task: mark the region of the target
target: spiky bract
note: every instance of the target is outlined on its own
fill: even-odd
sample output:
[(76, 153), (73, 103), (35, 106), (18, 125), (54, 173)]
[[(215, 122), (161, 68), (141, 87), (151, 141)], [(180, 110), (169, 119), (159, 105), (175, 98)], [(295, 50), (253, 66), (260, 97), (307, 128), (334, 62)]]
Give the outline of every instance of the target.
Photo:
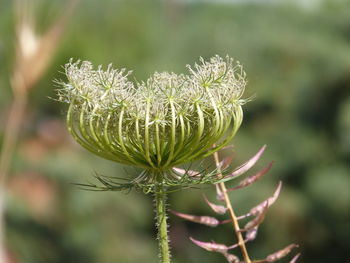
[[(245, 102), (241, 97), (246, 83), (245, 74), (240, 64), (235, 62), (230, 58), (224, 59), (216, 55), (207, 62), (202, 59), (193, 68), (188, 65), (189, 75), (162, 72), (153, 74), (146, 82), (135, 83), (128, 81), (129, 71), (113, 69), (111, 65), (104, 71), (100, 66), (95, 70), (89, 61), (78, 62), (71, 61), (64, 66), (69, 83), (63, 83), (63, 88), (59, 90), (60, 100), (70, 104), (67, 116), (69, 130), (78, 143), (90, 151), (104, 158), (121, 163), (155, 171), (165, 171), (177, 165), (206, 157), (226, 145), (234, 136), (242, 121), (243, 116), (241, 106)], [(213, 149), (212, 144), (217, 144)]]

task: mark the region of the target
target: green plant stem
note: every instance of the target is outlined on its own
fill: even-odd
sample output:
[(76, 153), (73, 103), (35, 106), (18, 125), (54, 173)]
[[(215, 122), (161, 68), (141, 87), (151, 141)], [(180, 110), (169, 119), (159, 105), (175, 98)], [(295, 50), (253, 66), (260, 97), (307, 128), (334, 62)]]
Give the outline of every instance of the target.
[(158, 233), (158, 239), (161, 261), (161, 263), (170, 263), (170, 255), (169, 242), (167, 228), (166, 202), (166, 194), (163, 183), (162, 182), (158, 182), (156, 187), (155, 196), (156, 212), (156, 216), (157, 224), (156, 222)]

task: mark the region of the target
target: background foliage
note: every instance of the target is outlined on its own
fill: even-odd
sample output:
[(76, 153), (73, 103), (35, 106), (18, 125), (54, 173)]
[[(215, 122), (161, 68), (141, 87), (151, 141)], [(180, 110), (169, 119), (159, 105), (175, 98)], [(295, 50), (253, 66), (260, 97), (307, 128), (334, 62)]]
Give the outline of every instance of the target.
[[(232, 193), (232, 202), (240, 213), (270, 195), (280, 179), (285, 184), (281, 197), (270, 211), (256, 241), (248, 246), (252, 254), (261, 257), (292, 242), (300, 243), (302, 255), (301, 262), (349, 262), (350, 213), (350, 5), (348, 1), (313, 1), (314, 5), (303, 6), (292, 1), (285, 3), (262, 1), (222, 3), (189, 1), (143, 1), (129, 0), (107, 1), (86, 0), (81, 2), (70, 20), (59, 51), (45, 76), (31, 95), (30, 104), (9, 178), (6, 220), (7, 224), (7, 245), (16, 262), (36, 263), (83, 262), (87, 263), (100, 262), (156, 262), (157, 251), (151, 199), (139, 193), (93, 193), (80, 190), (70, 183), (91, 181), (93, 173), (121, 176), (137, 174), (136, 170), (103, 160), (88, 153), (70, 139), (64, 125), (65, 107), (47, 98), (56, 96), (52, 80), (65, 77), (59, 72), (70, 57), (90, 60), (95, 64), (107, 64), (111, 62), (117, 67), (131, 68), (138, 79), (146, 79), (154, 70), (184, 72), (184, 64), (193, 64), (201, 56), (208, 58), (215, 54), (233, 56), (245, 66), (249, 82), (246, 96), (257, 94), (256, 99), (245, 106), (245, 120), (233, 143), (236, 156), (235, 163), (239, 164), (258, 150), (263, 143), (269, 146), (259, 167), (274, 159), (275, 166), (266, 178), (248, 190)], [(224, 262), (220, 255), (211, 254), (196, 247), (188, 240), (189, 235), (201, 240), (213, 239), (220, 243), (234, 243), (233, 233), (228, 225), (211, 230), (171, 217), (171, 236), (174, 262)], [(11, 97), (10, 76), (14, 60), (14, 17), (12, 0), (0, 1), (0, 105), (1, 137)], [(209, 214), (201, 196), (204, 191), (213, 200), (215, 195), (213, 187), (205, 187), (201, 189), (186, 190), (170, 195), (172, 209), (194, 214)], [(62, 2), (56, 1), (39, 1), (36, 19), (42, 29), (55, 18)]]

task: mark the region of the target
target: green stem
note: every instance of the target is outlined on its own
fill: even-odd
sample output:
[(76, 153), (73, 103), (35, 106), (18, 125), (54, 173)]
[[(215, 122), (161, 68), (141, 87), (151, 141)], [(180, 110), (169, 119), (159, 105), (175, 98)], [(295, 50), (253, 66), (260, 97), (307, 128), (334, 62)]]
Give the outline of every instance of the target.
[(169, 242), (167, 230), (167, 226), (166, 203), (166, 193), (163, 185), (162, 182), (159, 182), (156, 187), (155, 197), (156, 211), (156, 215), (158, 235), (159, 248), (160, 252), (161, 259), (161, 263), (170, 263), (170, 255)]

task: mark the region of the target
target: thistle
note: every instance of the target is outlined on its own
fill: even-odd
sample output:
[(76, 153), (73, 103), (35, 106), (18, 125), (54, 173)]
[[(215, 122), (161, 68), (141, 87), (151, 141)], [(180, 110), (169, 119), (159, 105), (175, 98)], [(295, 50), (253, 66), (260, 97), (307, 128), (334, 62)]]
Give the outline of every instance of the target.
[[(130, 71), (113, 69), (110, 64), (105, 71), (101, 66), (95, 69), (89, 61), (70, 62), (64, 66), (68, 82), (61, 82), (62, 87), (58, 92), (60, 101), (68, 103), (67, 123), (69, 131), (78, 143), (91, 152), (103, 158), (124, 164), (142, 168), (143, 172), (136, 178), (127, 183), (120, 183), (110, 179), (98, 177), (102, 184), (101, 190), (118, 190), (138, 188), (155, 194), (159, 238), (162, 262), (170, 262), (167, 232), (165, 203), (166, 193), (171, 186), (186, 187), (194, 184), (213, 183), (230, 178), (218, 177), (216, 171), (194, 174), (180, 172), (175, 166), (203, 159), (227, 145), (233, 138), (241, 124), (243, 116), (242, 107), (245, 101), (242, 97), (246, 83), (246, 76), (240, 64), (229, 57), (223, 58), (216, 56), (206, 62), (201, 58), (199, 63), (188, 67), (188, 75), (163, 72), (153, 74), (147, 81), (134, 83), (129, 80)], [(84, 185), (90, 187), (99, 187), (94, 185)]]

